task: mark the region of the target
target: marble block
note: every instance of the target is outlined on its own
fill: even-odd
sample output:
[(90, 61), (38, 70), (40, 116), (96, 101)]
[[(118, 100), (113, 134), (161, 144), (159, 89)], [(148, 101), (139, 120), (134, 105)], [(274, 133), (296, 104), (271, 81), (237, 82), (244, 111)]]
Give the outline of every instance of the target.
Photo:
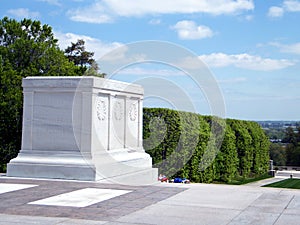
[(142, 139), (142, 118), (143, 90), (142, 86), (112, 80), (94, 77), (28, 77), (23, 80), (24, 105), (23, 114), (22, 145), (18, 156), (10, 161), (7, 167), (7, 176), (21, 177), (52, 178), (83, 180), (93, 181), (100, 180), (109, 180), (123, 183), (128, 181), (138, 184), (151, 183), (157, 181), (157, 169), (152, 168), (152, 158), (143, 150)]

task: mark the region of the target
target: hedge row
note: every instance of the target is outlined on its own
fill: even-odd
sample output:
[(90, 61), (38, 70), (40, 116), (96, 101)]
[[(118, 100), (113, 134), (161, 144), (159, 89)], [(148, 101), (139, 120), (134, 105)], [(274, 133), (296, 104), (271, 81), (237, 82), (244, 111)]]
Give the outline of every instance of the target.
[(186, 112), (181, 112), (169, 109), (157, 108), (144, 108), (143, 129), (144, 147), (147, 153), (149, 153), (153, 159), (154, 167), (158, 168), (160, 173), (170, 177), (184, 177), (189, 179), (194, 182), (204, 182), (209, 183), (215, 181), (230, 182), (238, 177), (247, 178), (262, 175), (268, 171), (269, 159), (269, 141), (261, 127), (255, 122), (229, 119), (223, 120), (215, 117), (207, 116)]

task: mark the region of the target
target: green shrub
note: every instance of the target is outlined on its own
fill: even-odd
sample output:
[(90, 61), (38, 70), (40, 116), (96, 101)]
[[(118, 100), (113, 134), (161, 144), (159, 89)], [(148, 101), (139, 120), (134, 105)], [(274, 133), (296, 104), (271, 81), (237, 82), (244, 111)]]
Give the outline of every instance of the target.
[(204, 182), (208, 183), (213, 182), (238, 183), (262, 176), (268, 171), (269, 155), (268, 153), (269, 145), (268, 139), (258, 124), (254, 122), (230, 119), (224, 120), (210, 116), (204, 116), (193, 113), (185, 112), (181, 112), (169, 109), (157, 108), (144, 108), (143, 129), (144, 147), (147, 153), (151, 155), (154, 167), (158, 168), (159, 172), (171, 178), (177, 177), (181, 177), (189, 179), (193, 182)]

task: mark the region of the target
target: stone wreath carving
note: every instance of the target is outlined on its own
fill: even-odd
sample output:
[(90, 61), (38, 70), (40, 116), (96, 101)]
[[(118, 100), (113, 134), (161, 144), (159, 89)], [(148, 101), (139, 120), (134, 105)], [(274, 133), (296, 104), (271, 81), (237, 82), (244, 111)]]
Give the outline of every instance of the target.
[(103, 120), (102, 121), (106, 119), (107, 113), (107, 109), (105, 101), (102, 99), (98, 98), (96, 103), (97, 117), (99, 120)]
[(123, 116), (123, 107), (121, 103), (121, 101), (120, 103), (119, 101), (115, 103), (114, 110), (114, 116), (116, 120), (121, 120)]
[(129, 110), (129, 117), (131, 121), (135, 121), (137, 117), (137, 107), (136, 103), (132, 103)]

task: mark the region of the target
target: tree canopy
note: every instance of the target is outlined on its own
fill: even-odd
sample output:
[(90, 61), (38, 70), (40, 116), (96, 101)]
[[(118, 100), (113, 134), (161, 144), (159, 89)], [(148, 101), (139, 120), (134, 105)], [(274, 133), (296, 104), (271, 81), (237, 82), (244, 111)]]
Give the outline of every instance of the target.
[(75, 43), (71, 43), (71, 46), (68, 46), (65, 50), (65, 54), (70, 61), (74, 62), (75, 65), (79, 65), (82, 67), (91, 65), (96, 61), (92, 58), (94, 54), (95, 53), (86, 51), (84, 44), (85, 44), (85, 41), (81, 39), (80, 39)]
[(65, 56), (63, 51), (60, 50), (51, 28), (49, 25), (42, 25), (40, 21), (35, 21), (28, 19), (24, 19), (19, 22), (4, 16), (0, 21), (0, 104), (1, 108), (0, 115), (0, 171), (3, 164), (5, 164), (18, 153), (21, 143), (22, 119), (22, 87), (21, 89), (22, 78), (29, 76), (71, 76), (78, 75), (78, 67)]
[(42, 25), (40, 21), (33, 21), (29, 19), (24, 19), (19, 22), (15, 20), (4, 17), (0, 22), (0, 54), (2, 57), (2, 66), (10, 65), (21, 77), (32, 76), (41, 76), (76, 75), (76, 66), (65, 57), (63, 51), (60, 50), (57, 44), (57, 39), (55, 39), (51, 27), (47, 25)]
[[(296, 127), (290, 127), (292, 126), (287, 127), (281, 131), (283, 133), (281, 141), (274, 143), (271, 144), (270, 149), (270, 158), (272, 159), (275, 166), (295, 166), (299, 167), (300, 165), (300, 126), (296, 124)], [(272, 135), (268, 137), (272, 138)]]
[(286, 165), (293, 166), (300, 166), (300, 126), (298, 126), (295, 131), (292, 127), (290, 127), (286, 128), (285, 135), (285, 136), (282, 142), (284, 142), (286, 145), (285, 150), (286, 148)]
[(94, 54), (95, 53), (86, 51), (85, 46), (85, 42), (83, 39), (79, 39), (76, 43), (71, 42), (71, 45), (66, 48), (64, 52), (66, 57), (77, 66), (78, 66), (79, 73), (82, 73), (83, 75), (90, 76), (94, 76), (105, 77), (106, 73), (100, 73), (98, 72), (100, 68), (99, 67), (96, 61), (93, 58)]

